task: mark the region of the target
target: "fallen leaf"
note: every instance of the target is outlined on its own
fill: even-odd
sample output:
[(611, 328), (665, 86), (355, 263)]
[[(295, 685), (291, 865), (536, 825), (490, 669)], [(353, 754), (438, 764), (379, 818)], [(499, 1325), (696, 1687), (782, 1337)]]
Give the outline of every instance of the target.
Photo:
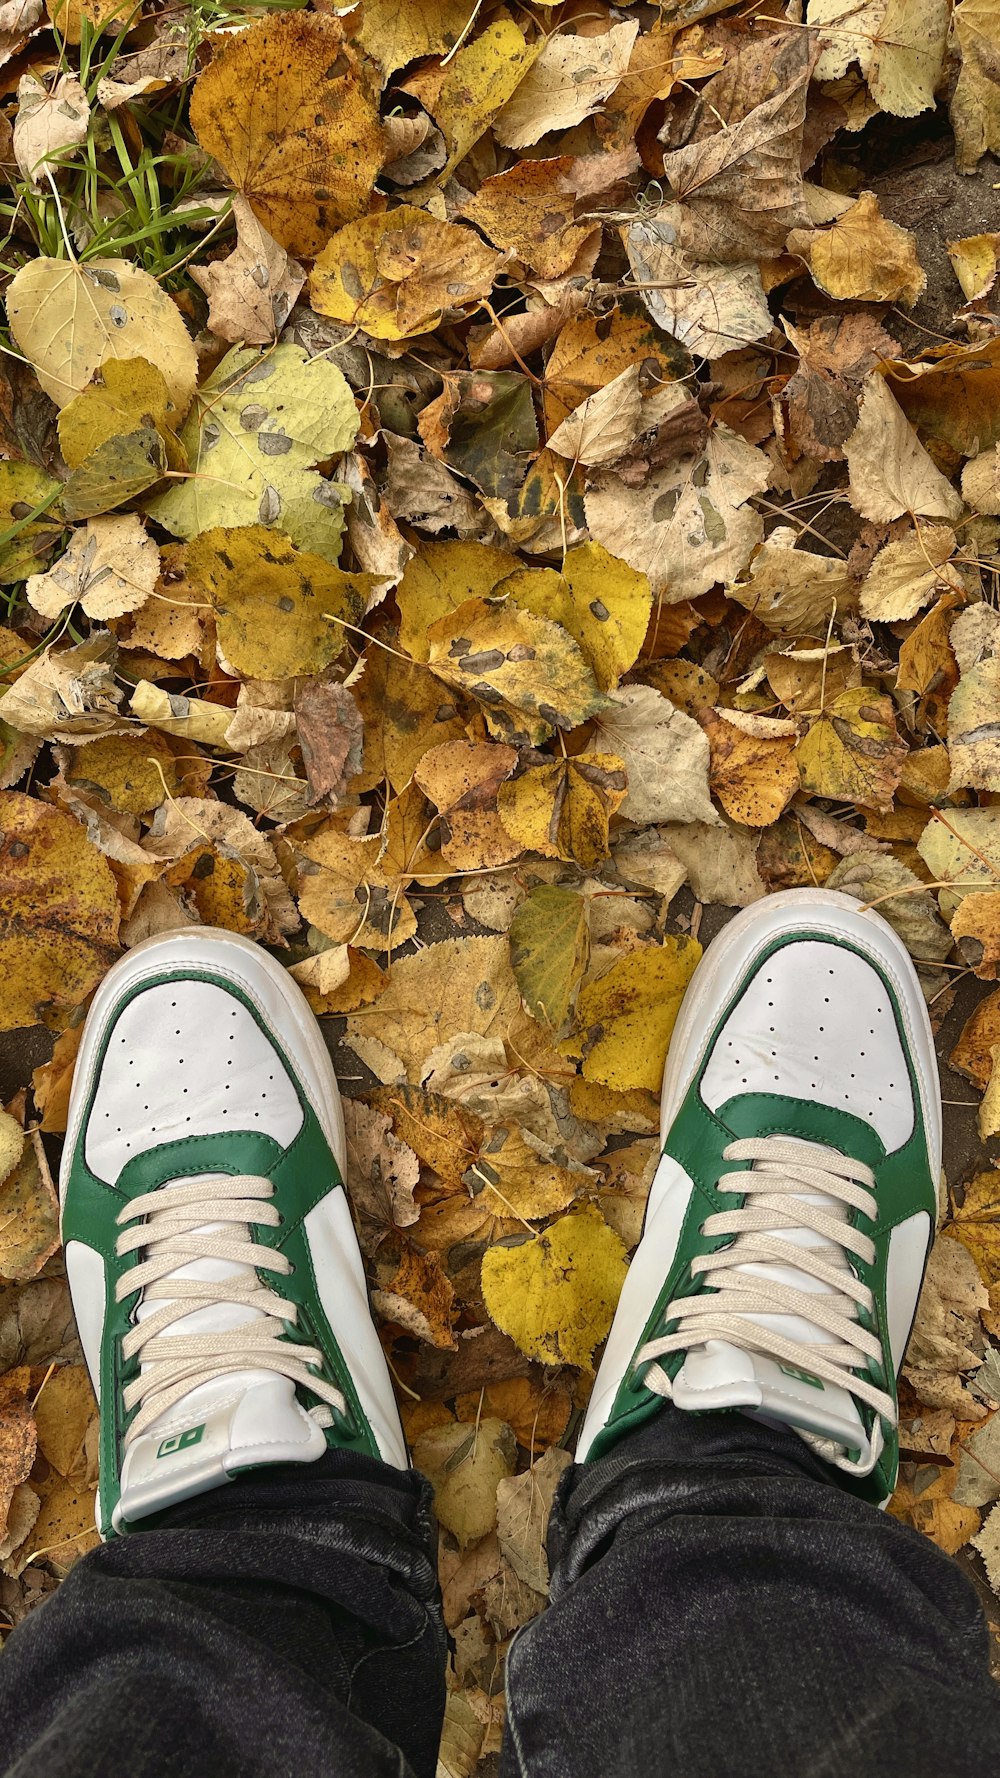
[(131, 713), (139, 721), (192, 742), (218, 747), (224, 746), (230, 726), (234, 718), (231, 708), (181, 694), (169, 693), (141, 679), (136, 685), (131, 698)]
[(979, 1367), (982, 1357), (981, 1309), (988, 1307), (989, 1297), (971, 1254), (961, 1244), (961, 1232), (957, 1224), (954, 1230), (960, 1239), (939, 1238), (932, 1248), (903, 1369), (918, 1398), (926, 1407), (947, 1409), (965, 1420), (983, 1419), (985, 1409), (970, 1395), (965, 1378)]
[(643, 301), (655, 323), (695, 355), (714, 361), (737, 347), (765, 338), (773, 324), (757, 263), (721, 264), (694, 258), (678, 247), (673, 223), (654, 220), (628, 223), (624, 236), (630, 264)]
[(0, 1110), (0, 1182), (5, 1180), (20, 1160), (24, 1150), (25, 1138), (22, 1126), (9, 1112)]
[[(225, 893), (227, 876), (239, 884), (251, 929), (267, 943), (280, 943), (284, 934), (297, 930), (298, 918), (270, 842), (243, 813), (217, 801), (195, 796), (184, 796), (171, 799), (157, 810), (143, 847), (153, 858), (185, 861), (191, 872), (190, 887), (196, 901), (201, 894), (207, 911), (213, 891), (213, 876), (219, 872), (219, 893)], [(203, 916), (206, 924), (226, 924), (221, 903), (215, 907), (215, 918)], [(237, 866), (237, 871), (225, 871), (226, 863)], [(206, 850), (212, 862), (206, 869)], [(246, 930), (240, 923), (233, 929)]]
[(256, 21), (225, 45), (196, 81), (191, 101), (191, 124), (204, 150), (214, 156), (270, 235), (290, 253), (314, 258), (338, 226), (364, 213), (383, 159), (385, 145), (375, 97), (356, 58), (345, 43), (341, 21), (329, 16), (300, 13)]
[(420, 1168), (417, 1155), (393, 1134), (389, 1118), (380, 1110), (356, 1100), (345, 1100), (344, 1109), (347, 1150), (347, 1184), (363, 1250), (369, 1256), (374, 1255), (387, 1235), (410, 1226), (418, 1220), (419, 1208), (413, 1201), (414, 1189), (419, 1182)]
[(402, 647), (414, 660), (427, 661), (430, 653), (428, 632), (432, 624), (474, 598), (486, 599), (517, 568), (517, 559), (505, 550), (463, 541), (424, 543), (407, 564), (396, 594), (401, 620), (399, 641)]
[(31, 518), (33, 512), (43, 513), (55, 504), (60, 485), (42, 469), (26, 462), (2, 462), (0, 466), (0, 524), (4, 541), (0, 541), (0, 583), (7, 585), (31, 575), (58, 541), (61, 525), (59, 519)]
[(173, 534), (189, 539), (212, 527), (275, 526), (300, 547), (337, 562), (343, 525), (343, 500), (336, 484), (326, 481), (313, 467), (324, 457), (349, 448), (358, 432), (358, 418), (350, 388), (340, 369), (326, 358), (309, 359), (301, 348), (283, 341), (264, 357), (255, 348), (233, 348), (201, 387), (181, 438), (193, 474), (147, 504), (147, 512)]
[(951, 808), (947, 812), (934, 810), (918, 842), (918, 851), (939, 887), (938, 898), (943, 916), (949, 920), (960, 902), (972, 892), (990, 891), (995, 894), (1000, 883), (1000, 825), (995, 808)]
[(662, 1075), (670, 1035), (689, 981), (702, 952), (699, 944), (688, 937), (668, 935), (660, 945), (639, 946), (581, 989), (576, 1006), (576, 1035), (563, 1046), (564, 1052), (581, 1057), (583, 1078), (623, 1091), (640, 1086), (657, 1091)]
[(351, 694), (356, 703), (364, 725), (363, 771), (355, 781), (354, 790), (365, 791), (387, 781), (398, 794), (410, 784), (416, 767), (430, 749), (466, 738), (466, 726), (461, 713), (463, 704), (426, 666), (409, 663), (390, 643), (367, 650), (363, 674), (352, 681)]
[(254, 214), (246, 198), (237, 194), (232, 205), (237, 228), (237, 246), (225, 260), (217, 260), (204, 267), (192, 265), (190, 274), (209, 298), (208, 328), (218, 337), (229, 342), (250, 345), (267, 344), (279, 335), (306, 280), (305, 269), (277, 243)]
[(571, 890), (557, 886), (542, 885), (531, 890), (514, 915), (510, 928), (511, 962), (521, 995), (532, 1015), (558, 1032), (569, 1016), (588, 961), (589, 947), (586, 901)]
[(610, 694), (610, 706), (597, 717), (593, 748), (613, 752), (624, 762), (628, 788), (621, 810), (624, 817), (639, 823), (658, 821), (719, 821), (708, 791), (709, 749), (707, 738), (697, 723), (651, 687), (632, 684)]
[(752, 827), (764, 827), (776, 821), (800, 786), (799, 769), (793, 756), (797, 731), (790, 733), (782, 722), (761, 716), (743, 718), (741, 712), (705, 709), (698, 719), (710, 742), (710, 788), (729, 818)]
[(938, 914), (932, 895), (924, 888), (916, 874), (891, 854), (867, 850), (841, 859), (827, 878), (825, 886), (854, 896), (877, 911), (896, 930), (914, 959), (922, 963), (941, 962), (949, 956), (954, 940)]
[(97, 1404), (86, 1367), (82, 1365), (65, 1365), (52, 1373), (35, 1399), (34, 1412), (39, 1450), (60, 1476), (84, 1486), (96, 1483), (96, 1439), (98, 1420)]
[(959, 614), (951, 626), (950, 641), (961, 675), (948, 704), (948, 752), (951, 765), (949, 792), (964, 788), (1000, 790), (1000, 724), (997, 705), (1000, 698), (1000, 616), (985, 604), (975, 604)]
[(950, 115), (955, 136), (957, 169), (964, 173), (974, 173), (983, 154), (1000, 148), (1000, 85), (993, 50), (997, 35), (998, 19), (996, 0), (960, 0), (953, 17), (954, 36), (961, 55), (961, 63), (956, 86), (951, 98)]
[(488, 869), (506, 863), (518, 854), (519, 847), (505, 830), (497, 806), (498, 793), (518, 762), (515, 748), (456, 739), (426, 751), (414, 774), (414, 781), (439, 812), (438, 834), (442, 862), (454, 871)]
[(529, 767), (515, 779), (501, 787), (498, 802), (499, 818), (518, 848), (574, 862), (589, 870), (609, 855), (609, 821), (626, 796), (626, 774), (620, 757), (601, 752)]
[(593, 1206), (586, 1206), (556, 1220), (530, 1240), (490, 1247), (482, 1259), (482, 1284), (485, 1306), (495, 1324), (512, 1338), (520, 1350), (546, 1364), (572, 1363), (590, 1369), (595, 1348), (606, 1338), (624, 1279), (626, 1267), (623, 1245)]
[(970, 1080), (983, 1092), (988, 1086), (994, 1065), (993, 1049), (1000, 1041), (1000, 993), (994, 993), (979, 1001), (966, 1021), (949, 1057), (949, 1065)]
[(185, 415), (194, 395), (197, 363), (194, 345), (177, 308), (152, 275), (122, 259), (96, 258), (80, 261), (41, 257), (28, 261), (15, 275), (5, 294), (12, 337), (35, 369), (41, 386), (60, 410), (82, 392), (108, 358), (143, 359), (161, 371), (178, 417)]
[(473, 1428), (459, 1423), (433, 1428), (416, 1440), (413, 1454), (415, 1463), (428, 1477), (434, 1490), (435, 1513), (440, 1524), (457, 1537), (463, 1548), (486, 1536), (497, 1524), (497, 1485), (512, 1473), (515, 1463), (515, 1441), (512, 1431), (504, 1422), (486, 1417)]
[(968, 302), (979, 302), (991, 292), (1000, 268), (1000, 234), (985, 233), (947, 242), (948, 257), (964, 294)]
[(554, 1447), (548, 1450), (524, 1474), (500, 1480), (497, 1492), (497, 1527), (502, 1551), (520, 1579), (534, 1590), (544, 1594), (548, 1592), (549, 1572), (545, 1544), (549, 1517), (558, 1483), (572, 1460), (569, 1452)]
[(765, 890), (756, 864), (759, 836), (746, 830), (723, 825), (713, 826), (700, 822), (670, 823), (659, 831), (663, 840), (677, 857), (686, 873), (692, 891), (699, 902), (739, 907), (748, 905), (764, 894)]
[(56, 618), (67, 607), (79, 602), (87, 616), (101, 622), (141, 607), (154, 591), (160, 572), (159, 551), (136, 514), (91, 519), (85, 528), (73, 532), (67, 552), (46, 572), (29, 577), (25, 593), (30, 604), (45, 617)]
[(960, 950), (980, 978), (996, 979), (1000, 962), (1000, 890), (965, 897), (951, 918), (951, 931), (954, 939), (960, 942)]
[(59, 1208), (40, 1137), (33, 1134), (20, 1159), (0, 1184), (0, 1277), (22, 1283), (35, 1277), (59, 1247)]
[(578, 645), (558, 625), (511, 604), (471, 598), (428, 628), (430, 668), (442, 679), (481, 702), (488, 727), (498, 739), (537, 745), (555, 729), (572, 729), (607, 706), (606, 701)]
[(310, 280), (311, 301), (317, 312), (362, 328), (375, 338), (393, 341), (428, 332), (440, 324), (445, 314), (476, 306), (490, 291), (505, 257), (482, 242), (475, 232), (406, 205), (350, 223), (333, 235), (316, 261)]
[(215, 528), (199, 533), (187, 550), (187, 574), (193, 587), (206, 593), (215, 611), (219, 647), (226, 660), (242, 676), (277, 679), (320, 673), (340, 655), (345, 641), (345, 624), (356, 625), (363, 615), (369, 584), (367, 576), (347, 574), (317, 554), (295, 548), (287, 538), (263, 525), (236, 528)]
[(926, 436), (942, 440), (962, 455), (972, 455), (993, 446), (1000, 437), (1000, 415), (996, 409), (1000, 395), (1000, 342), (993, 340), (970, 348), (952, 344), (932, 348), (914, 363), (893, 358), (884, 367), (887, 382), (908, 420)]
[(61, 73), (50, 92), (33, 71), (21, 76), (17, 91), (18, 105), (13, 134), (13, 145), (16, 161), (30, 188), (37, 192), (45, 187), (47, 172), (52, 173), (64, 161), (63, 150), (78, 146), (87, 139), (91, 111), (84, 90), (75, 74)]
[(59, 1027), (66, 1022), (66, 1013), (96, 985), (116, 955), (119, 911), (115, 882), (106, 860), (89, 845), (84, 829), (70, 817), (24, 794), (0, 791), (0, 961), (7, 987), (0, 1015), (0, 1028), (11, 1029), (40, 1022)]
[(464, 35), (469, 14), (464, 0), (392, 0), (366, 0), (362, 22), (356, 39), (387, 75), (429, 55), (441, 56), (454, 49)]
[(648, 577), (653, 593), (669, 602), (696, 598), (717, 583), (735, 579), (764, 533), (761, 517), (745, 503), (768, 484), (767, 458), (723, 425), (717, 425), (701, 457), (654, 473), (640, 489), (627, 488), (610, 472), (602, 472), (588, 490), (585, 503), (588, 522), (596, 542)]
[(513, 598), (522, 607), (561, 625), (577, 642), (590, 663), (601, 691), (610, 691), (638, 658), (648, 626), (652, 607), (652, 592), (646, 576), (608, 553), (599, 543), (589, 542), (566, 552), (560, 573), (552, 568), (514, 572), (495, 586), (496, 594)]
[(913, 234), (883, 217), (876, 194), (866, 190), (829, 228), (817, 230), (793, 229), (788, 238), (787, 250), (804, 258), (816, 286), (837, 300), (898, 303), (911, 308), (926, 288), (927, 278), (919, 260)]
[(350, 689), (329, 679), (313, 679), (296, 687), (295, 696), (296, 731), (309, 784), (309, 802), (335, 808), (344, 797), (348, 784), (361, 772), (365, 735), (362, 717)]
[[(447, 160), (436, 177), (437, 183), (446, 180), (477, 142), (517, 88), (540, 51), (542, 40), (530, 44), (513, 20), (500, 13), (489, 26), (447, 59), (445, 68), (432, 74), (433, 91), (427, 94), (427, 107), (443, 134), (447, 149)], [(420, 97), (419, 83), (411, 76), (407, 84)]]
[(854, 584), (845, 565), (834, 557), (822, 556), (797, 547), (798, 538), (792, 527), (781, 526), (774, 530), (753, 557), (748, 581), (733, 581), (727, 588), (728, 595), (748, 610), (768, 628), (780, 634), (800, 636), (809, 633), (825, 635), (833, 615), (843, 616), (852, 609), (856, 596)]
[(520, 998), (509, 960), (506, 936), (448, 940), (396, 961), (387, 988), (373, 1008), (348, 1020), (348, 1042), (368, 1034), (389, 1047), (400, 1059), (413, 1081), (432, 1048), (454, 1035), (471, 1031), (485, 1036), (496, 1029), (502, 1037), (519, 1006)]
[(869, 620), (894, 623), (908, 620), (933, 598), (951, 592), (964, 595), (964, 585), (958, 571), (948, 563), (956, 545), (955, 534), (948, 525), (924, 524), (902, 538), (885, 545), (876, 556), (860, 590), (860, 611)]
[(639, 27), (635, 22), (621, 22), (600, 36), (555, 34), (548, 38), (533, 63), (527, 68), (512, 97), (494, 120), (494, 133), (498, 142), (511, 149), (534, 143), (541, 133), (568, 129), (590, 115), (613, 92), (626, 73)]
[(963, 509), (960, 497), (936, 467), (911, 428), (882, 375), (873, 371), (866, 379), (860, 405), (858, 425), (844, 446), (850, 473), (852, 504), (864, 517), (884, 523), (907, 512), (956, 521)]
[(896, 730), (892, 701), (886, 696), (861, 687), (841, 693), (811, 724), (807, 734), (797, 745), (796, 753), (803, 789), (812, 794), (876, 809), (889, 809), (901, 775), (906, 749)]

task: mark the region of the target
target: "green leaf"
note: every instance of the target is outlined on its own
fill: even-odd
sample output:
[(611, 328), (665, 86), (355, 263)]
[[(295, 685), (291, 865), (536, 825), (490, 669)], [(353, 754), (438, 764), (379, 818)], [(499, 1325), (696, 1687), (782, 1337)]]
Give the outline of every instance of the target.
[(167, 467), (166, 450), (163, 439), (153, 426), (141, 428), (127, 436), (108, 437), (69, 477), (62, 491), (62, 508), (67, 518), (72, 520), (85, 519), (112, 511), (161, 480)]
[(589, 939), (586, 901), (574, 891), (556, 886), (543, 885), (533, 889), (515, 913), (510, 929), (512, 967), (523, 999), (534, 1017), (558, 1031), (568, 1016), (589, 958)]
[(288, 343), (262, 355), (253, 347), (231, 350), (197, 394), (181, 436), (192, 473), (149, 504), (149, 514), (176, 535), (189, 539), (210, 528), (268, 525), (283, 531), (294, 543), (334, 563), (339, 559), (346, 490), (316, 473), (315, 464), (349, 449), (359, 429), (352, 391), (341, 371), (325, 357), (308, 358), (302, 348)]

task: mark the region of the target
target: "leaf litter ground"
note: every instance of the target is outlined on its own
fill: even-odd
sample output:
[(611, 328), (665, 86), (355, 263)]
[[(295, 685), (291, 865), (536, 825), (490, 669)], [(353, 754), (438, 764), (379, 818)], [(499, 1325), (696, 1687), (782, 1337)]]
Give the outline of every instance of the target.
[[(92, 1544), (97, 1421), (66, 1294), (51, 1176), (87, 1000), (119, 953), (154, 932), (217, 923), (271, 948), (325, 1021), (347, 1100), (349, 1190), (410, 1443), (437, 1488), (445, 1612), (455, 1638), (441, 1774), (491, 1770), (500, 1741), (506, 1643), (546, 1602), (544, 1528), (640, 1225), (656, 1157), (656, 1087), (671, 1028), (705, 938), (736, 908), (784, 887), (828, 883), (880, 908), (916, 958), (946, 1061), (949, 1198), (901, 1387), (903, 1465), (894, 1510), (996, 1588), (1000, 1581), (1000, 986), (1000, 321), (999, 82), (978, 47), (1000, 31), (998, 0), (873, 0), (856, 19), (836, 0), (742, 14), (715, 1), (647, 7), (368, 0), (347, 12), (21, 0), (0, 8), (3, 346), (0, 391), (0, 953), (4, 1054), (18, 1062), (0, 1122), (0, 1617), (17, 1623)], [(949, 235), (909, 169), (962, 218)]]

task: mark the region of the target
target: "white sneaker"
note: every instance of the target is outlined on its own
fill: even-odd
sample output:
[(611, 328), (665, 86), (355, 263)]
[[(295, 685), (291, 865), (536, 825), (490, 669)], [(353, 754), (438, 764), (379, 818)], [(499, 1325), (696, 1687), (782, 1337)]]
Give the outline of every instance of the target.
[(322, 1034), (302, 994), (283, 968), (258, 947), (225, 931), (190, 928), (139, 944), (111, 970), (96, 996), (82, 1036), (60, 1181), (67, 1272), (80, 1335), (101, 1412), (99, 1526), (106, 1537), (260, 1464), (314, 1461), (329, 1447), (355, 1450), (406, 1468), (406, 1448), (384, 1356), (371, 1318), (363, 1267), (343, 1182), (346, 1146), (339, 1092)]
[(688, 990), (670, 1044), (661, 1099), (663, 1155), (651, 1188), (642, 1239), (634, 1255), (581, 1434), (577, 1461), (595, 1457), (670, 1400), (685, 1412), (736, 1409), (795, 1428), (864, 1497), (882, 1504), (893, 1491), (898, 1464), (896, 1386), (937, 1221), (941, 1155), (940, 1091), (931, 1028), (916, 971), (901, 941), (883, 919), (843, 893), (803, 889), (770, 896), (737, 916), (708, 948)]

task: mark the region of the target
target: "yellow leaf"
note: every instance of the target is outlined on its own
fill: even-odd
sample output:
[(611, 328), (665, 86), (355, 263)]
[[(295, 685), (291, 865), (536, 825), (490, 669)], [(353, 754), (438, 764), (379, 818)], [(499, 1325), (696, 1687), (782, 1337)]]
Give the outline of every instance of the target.
[(893, 704), (888, 696), (861, 687), (841, 693), (816, 720), (795, 750), (803, 788), (811, 794), (882, 810), (891, 808), (893, 795), (900, 779), (906, 748), (896, 732)]
[(964, 584), (957, 569), (947, 564), (956, 546), (955, 532), (947, 525), (923, 524), (910, 534), (887, 544), (877, 554), (862, 586), (860, 608), (862, 615), (871, 621), (898, 622), (909, 619), (935, 596), (952, 592), (964, 596)]
[(0, 966), (5, 985), (0, 1008), (0, 1029), (11, 1029), (43, 1022), (59, 1029), (66, 1021), (66, 1014), (94, 987), (118, 953), (119, 906), (114, 877), (105, 858), (88, 841), (85, 829), (69, 816), (28, 796), (8, 790), (0, 793)]
[(643, 946), (623, 957), (596, 980), (585, 985), (578, 998), (576, 1016), (577, 1035), (562, 1046), (565, 1053), (582, 1058), (583, 1079), (607, 1085), (619, 1091), (641, 1088), (659, 1092), (671, 1032), (688, 984), (701, 955), (701, 945), (688, 937), (668, 935), (660, 946)]
[(956, 165), (961, 173), (974, 173), (983, 154), (1000, 148), (1000, 83), (997, 76), (995, 48), (1000, 32), (1000, 11), (996, 0), (961, 0), (953, 15), (953, 30), (962, 57), (957, 84), (951, 100), (950, 113), (956, 144)]
[(520, 846), (504, 829), (497, 807), (497, 793), (518, 762), (515, 748), (456, 739), (434, 748), (424, 755), (414, 774), (414, 781), (439, 811), (438, 835), (442, 862), (454, 872), (494, 868), (517, 856)]
[(498, 604), (482, 599), (471, 599), (429, 628), (430, 664), (435, 674), (482, 702), (487, 725), (493, 735), (520, 745), (538, 745), (556, 728), (573, 729), (607, 704), (579, 647), (559, 625), (537, 617), (511, 603)]
[[(25, 578), (39, 568), (41, 559), (57, 544), (62, 527), (60, 518), (42, 516), (26, 524), (22, 523), (31, 511), (46, 504), (53, 508), (59, 484), (43, 470), (26, 461), (0, 462), (0, 535), (8, 540), (0, 544), (0, 584), (9, 584)], [(28, 652), (22, 645), (13, 659)], [(22, 527), (11, 535), (16, 524)]]
[(496, 140), (508, 148), (526, 147), (547, 132), (567, 129), (587, 118), (615, 89), (625, 75), (639, 27), (634, 21), (613, 25), (609, 31), (596, 36), (555, 33), (543, 39), (540, 53), (521, 79), (514, 94), (494, 123)]
[(356, 39), (387, 75), (416, 61), (432, 55), (442, 56), (453, 48), (464, 34), (469, 18), (468, 0), (365, 0), (361, 25), (357, 30)]
[(839, 300), (900, 302), (910, 308), (926, 286), (926, 276), (920, 264), (913, 234), (883, 217), (876, 194), (866, 190), (829, 228), (817, 230), (795, 229), (788, 238), (788, 250), (805, 258), (814, 282), (829, 295)]
[(181, 437), (193, 473), (148, 503), (148, 513), (176, 535), (190, 539), (208, 528), (274, 525), (300, 546), (336, 563), (339, 556), (346, 488), (324, 479), (314, 468), (319, 460), (349, 449), (358, 433), (358, 416), (351, 390), (342, 372), (325, 356), (309, 358), (303, 348), (283, 341), (267, 353), (233, 348), (201, 387)]
[(397, 947), (413, 937), (417, 928), (414, 913), (403, 892), (406, 879), (390, 875), (380, 858), (381, 845), (378, 835), (357, 839), (344, 834), (331, 824), (300, 844), (299, 907), (302, 917), (335, 943), (357, 945), (380, 951)]
[(459, 1033), (496, 1034), (502, 1038), (521, 1006), (517, 985), (510, 966), (507, 937), (449, 939), (394, 962), (388, 986), (375, 1005), (348, 1020), (348, 1041), (371, 1035), (397, 1055), (415, 1082), (430, 1051)]
[(71, 469), (79, 468), (98, 448), (111, 440), (120, 440), (144, 427), (153, 427), (165, 443), (170, 468), (186, 468), (186, 457), (173, 428), (182, 417), (173, 402), (162, 371), (144, 358), (125, 359), (109, 358), (89, 385), (62, 409), (57, 426), (62, 455)]
[(145, 815), (159, 807), (165, 797), (178, 791), (180, 779), (171, 747), (155, 732), (139, 736), (121, 736), (99, 739), (84, 746), (69, 749), (65, 767), (65, 777), (68, 784), (96, 792), (111, 808), (128, 815)]
[(1000, 1171), (978, 1173), (961, 1189), (950, 1230), (972, 1257), (984, 1283), (991, 1289), (1000, 1283)]
[[(551, 279), (568, 274), (580, 249), (594, 231), (594, 220), (573, 221), (577, 195), (578, 163), (569, 155), (556, 159), (522, 160), (506, 171), (484, 181), (475, 195), (463, 205), (461, 214), (475, 223), (496, 246), (514, 251), (520, 260), (542, 278)], [(610, 172), (604, 176), (607, 184), (612, 183)]]
[(220, 747), (225, 745), (226, 737), (234, 712), (228, 707), (184, 695), (167, 693), (145, 679), (136, 683), (131, 702), (132, 715), (139, 721), (193, 742)]
[(479, 1154), (464, 1177), (464, 1183), (476, 1193), (477, 1207), (497, 1218), (511, 1217), (526, 1221), (542, 1219), (566, 1208), (592, 1176), (581, 1168), (573, 1170), (548, 1158), (541, 1144), (530, 1139), (530, 1134), (513, 1125), (491, 1129)]
[(587, 754), (527, 768), (516, 780), (501, 787), (498, 804), (502, 824), (522, 848), (580, 864), (590, 870), (609, 854), (609, 821), (626, 796), (626, 774), (621, 758), (609, 753)]
[(374, 95), (353, 52), (345, 44), (342, 24), (333, 17), (297, 12), (256, 22), (233, 39), (199, 76), (191, 99), (190, 120), (201, 146), (218, 161), (273, 238), (291, 253), (313, 258), (338, 226), (365, 212), (384, 156), (385, 142)]
[(353, 783), (353, 790), (359, 794), (387, 781), (396, 793), (405, 790), (421, 760), (438, 746), (464, 739), (466, 731), (458, 700), (425, 665), (408, 663), (389, 645), (382, 647), (376, 642), (365, 653), (363, 670), (350, 688), (364, 723), (364, 767)]
[(194, 394), (197, 366), (194, 344), (174, 303), (150, 274), (122, 259), (65, 260), (42, 257), (30, 260), (15, 275), (5, 294), (11, 331), (17, 345), (34, 366), (43, 389), (61, 410), (88, 387), (97, 371), (110, 359), (144, 359), (161, 372), (178, 420), (186, 413)]
[(956, 521), (965, 510), (960, 496), (943, 475), (916, 436), (882, 374), (873, 370), (865, 380), (857, 426), (845, 443), (852, 503), (862, 516), (883, 524), (906, 512)]
[(9, 1113), (0, 1109), (0, 1182), (5, 1180), (20, 1160), (23, 1153), (25, 1140), (22, 1125)]
[(648, 627), (652, 606), (652, 594), (647, 576), (607, 552), (600, 544), (591, 542), (570, 550), (565, 557), (561, 573), (553, 569), (521, 570), (496, 587), (497, 595), (511, 597), (523, 608), (559, 624), (575, 639), (591, 664), (601, 691), (613, 689), (638, 657)]
[(204, 531), (187, 548), (187, 573), (192, 584), (208, 593), (215, 611), (221, 653), (239, 674), (258, 679), (279, 679), (319, 673), (342, 653), (346, 633), (342, 621), (359, 624), (371, 584), (370, 576), (347, 574), (321, 557), (295, 548), (285, 536), (262, 525)]
[(954, 939), (966, 941), (960, 945), (962, 953), (981, 979), (996, 979), (1000, 965), (1000, 886), (994, 891), (966, 897), (955, 912), (951, 922), (951, 931)]
[(765, 827), (776, 821), (799, 787), (799, 770), (793, 755), (797, 736), (787, 734), (768, 732), (768, 718), (748, 718), (751, 725), (745, 729), (739, 712), (705, 710), (698, 717), (709, 738), (711, 754), (710, 782), (712, 790), (730, 819), (752, 827)]
[(434, 75), (435, 93), (428, 96), (427, 107), (444, 136), (449, 156), (443, 169), (434, 176), (438, 184), (443, 183), (476, 143), (517, 88), (523, 76), (540, 52), (545, 38), (529, 45), (517, 24), (503, 14), (450, 58), (444, 70)]
[(589, 942), (586, 901), (572, 890), (553, 885), (542, 885), (532, 890), (516, 911), (510, 927), (511, 963), (523, 998), (531, 1014), (558, 1032), (567, 1018), (589, 958)]
[(962, 674), (949, 702), (947, 747), (951, 765), (949, 793), (966, 788), (1000, 790), (1000, 729), (996, 720), (1000, 699), (1000, 616), (987, 604), (976, 604), (956, 617), (951, 629), (950, 643)]
[(92, 1440), (97, 1429), (98, 1408), (86, 1369), (82, 1364), (69, 1364), (55, 1371), (45, 1383), (35, 1402), (34, 1413), (38, 1436), (38, 1447), (46, 1459), (61, 1476), (84, 1485), (97, 1479), (91, 1472), (91, 1459), (84, 1447), (90, 1432)]
[(432, 1428), (416, 1440), (413, 1460), (428, 1477), (434, 1489), (435, 1512), (439, 1522), (465, 1546), (487, 1535), (496, 1526), (496, 1494), (498, 1482), (511, 1475), (515, 1466), (515, 1439), (509, 1426), (496, 1419), (482, 1418), (475, 1428), (457, 1422)]
[(936, 882), (947, 886), (939, 889), (939, 903), (944, 916), (950, 919), (959, 903), (971, 893), (989, 892), (995, 895), (1000, 881), (1000, 810), (992, 806), (981, 808), (951, 808), (944, 812), (934, 811), (918, 842), (918, 850)]
[(427, 661), (429, 657), (428, 628), (438, 619), (455, 610), (471, 598), (486, 598), (517, 567), (517, 558), (507, 551), (479, 543), (456, 541), (424, 543), (407, 564), (395, 594), (401, 617), (400, 645), (414, 660)]
[(482, 1260), (482, 1286), (485, 1305), (493, 1321), (527, 1355), (549, 1365), (569, 1363), (590, 1369), (595, 1348), (607, 1337), (626, 1271), (624, 1246), (593, 1206), (587, 1206), (558, 1219), (533, 1239), (489, 1248)]
[(59, 1246), (59, 1208), (39, 1135), (35, 1134), (17, 1163), (0, 1184), (0, 1278), (21, 1281), (35, 1277)]
[(947, 247), (952, 266), (967, 301), (978, 301), (990, 293), (1000, 269), (1000, 234), (986, 233), (947, 242)]
[(42, 1113), (40, 1128), (43, 1133), (64, 1133), (67, 1127), (70, 1091), (83, 1027), (81, 1023), (58, 1034), (50, 1061), (32, 1072), (32, 1091), (36, 1109)]
[(95, 1524), (95, 1488), (82, 1487), (53, 1473), (44, 1481), (35, 1485), (43, 1503), (31, 1534), (31, 1547), (41, 1555), (44, 1551), (46, 1563), (58, 1578), (63, 1578), (83, 1554), (98, 1546), (99, 1539)]
[(442, 220), (410, 206), (402, 206), (351, 222), (334, 234), (316, 261), (310, 281), (312, 308), (346, 324), (359, 326), (376, 338), (393, 341), (429, 332), (438, 326), (446, 314), (476, 307), (491, 289), (505, 256), (486, 245), (474, 231)]
[(514, 1431), (518, 1444), (533, 1454), (558, 1442), (565, 1432), (573, 1406), (571, 1394), (560, 1378), (534, 1374), (530, 1376), (508, 1378), (487, 1385), (481, 1396), (479, 1389), (457, 1397), (455, 1403), (456, 1417), (465, 1422), (475, 1422), (485, 1410), (508, 1423)]

